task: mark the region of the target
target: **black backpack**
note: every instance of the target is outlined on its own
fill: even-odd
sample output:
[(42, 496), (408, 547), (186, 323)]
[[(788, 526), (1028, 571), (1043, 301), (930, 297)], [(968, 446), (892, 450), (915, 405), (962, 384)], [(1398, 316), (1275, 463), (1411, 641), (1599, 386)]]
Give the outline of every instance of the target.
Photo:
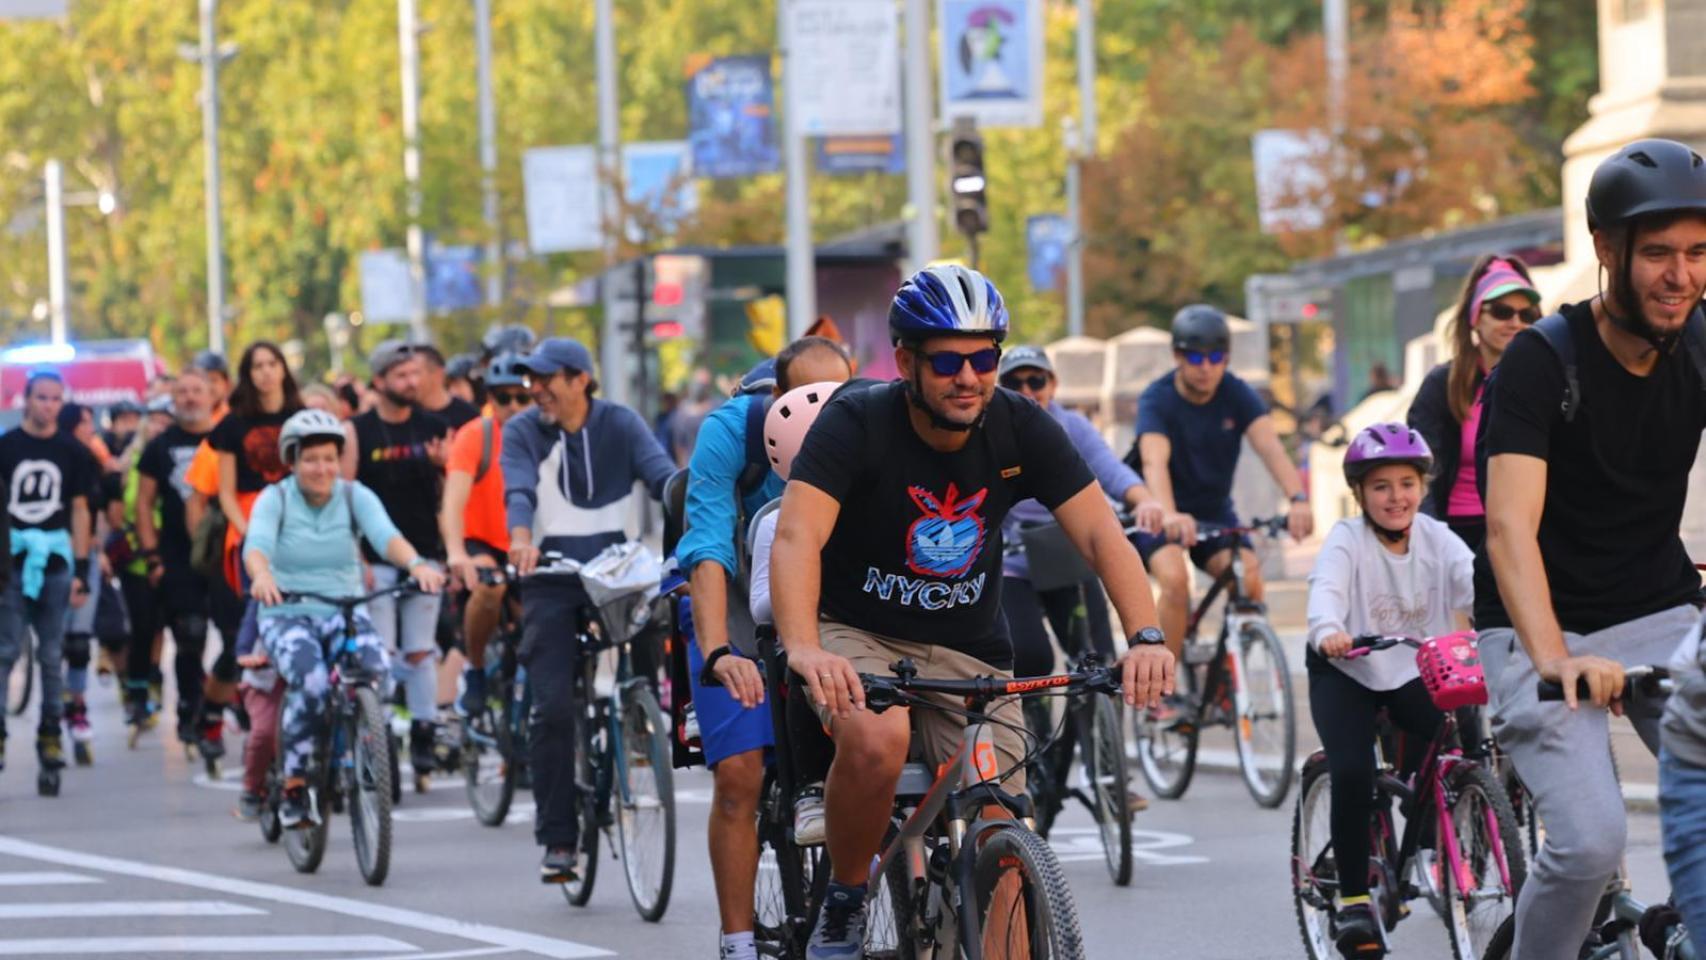
[[(1576, 347), (1567, 318), (1561, 312), (1548, 315), (1533, 326), (1560, 362), (1565, 378), (1565, 394), (1561, 400), (1560, 411), (1565, 422), (1572, 423), (1583, 402), (1577, 369)], [(1702, 389), (1706, 391), (1706, 313), (1697, 305), (1686, 320), (1681, 339), (1683, 348), (1701, 378)]]

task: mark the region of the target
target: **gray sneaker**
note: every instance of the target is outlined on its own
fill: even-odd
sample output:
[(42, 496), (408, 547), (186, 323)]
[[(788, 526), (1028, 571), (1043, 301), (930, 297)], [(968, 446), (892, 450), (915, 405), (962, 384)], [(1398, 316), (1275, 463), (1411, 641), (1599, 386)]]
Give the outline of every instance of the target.
[(806, 960), (863, 960), (863, 945), (866, 922), (865, 888), (840, 885), (832, 881), (829, 885), (822, 911), (808, 944)]
[(795, 843), (800, 846), (814, 846), (823, 844), (826, 836), (824, 800), (821, 786), (814, 785), (805, 788), (795, 802), (795, 814), (794, 833)]

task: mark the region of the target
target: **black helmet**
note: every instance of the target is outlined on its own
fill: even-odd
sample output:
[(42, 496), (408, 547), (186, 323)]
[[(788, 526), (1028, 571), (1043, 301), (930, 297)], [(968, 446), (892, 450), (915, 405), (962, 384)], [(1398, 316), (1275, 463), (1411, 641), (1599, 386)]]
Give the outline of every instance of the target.
[(483, 366), (478, 355), (467, 353), (462, 353), (451, 357), (446, 365), (446, 376), (452, 380), (459, 380), (478, 379)]
[(1230, 330), (1225, 313), (1218, 308), (1205, 304), (1193, 304), (1181, 308), (1174, 316), (1171, 327), (1173, 349), (1203, 351), (1226, 350), (1230, 349)]
[(503, 353), (528, 354), (537, 342), (537, 336), (527, 326), (511, 325), (490, 327), (482, 340), (482, 347), (488, 357)]
[(1706, 212), (1706, 161), (1690, 147), (1676, 141), (1655, 138), (1636, 141), (1626, 146), (1600, 164), (1592, 175), (1587, 198), (1587, 218), (1590, 231), (1611, 228), (1646, 215), (1684, 211)]

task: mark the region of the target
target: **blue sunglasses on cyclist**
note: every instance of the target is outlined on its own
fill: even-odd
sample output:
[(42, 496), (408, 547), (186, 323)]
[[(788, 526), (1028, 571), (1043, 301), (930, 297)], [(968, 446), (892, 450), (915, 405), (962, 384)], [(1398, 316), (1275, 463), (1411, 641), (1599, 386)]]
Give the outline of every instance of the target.
[(1219, 365), (1227, 359), (1227, 351), (1223, 350), (1204, 351), (1192, 350), (1177, 350), (1191, 366), (1200, 366), (1206, 363), (1213, 365)]
[(990, 347), (967, 354), (954, 351), (941, 351), (922, 355), (933, 372), (939, 377), (952, 377), (958, 375), (963, 366), (969, 363), (976, 374), (983, 375), (995, 371), (999, 363), (1000, 351), (999, 347)]

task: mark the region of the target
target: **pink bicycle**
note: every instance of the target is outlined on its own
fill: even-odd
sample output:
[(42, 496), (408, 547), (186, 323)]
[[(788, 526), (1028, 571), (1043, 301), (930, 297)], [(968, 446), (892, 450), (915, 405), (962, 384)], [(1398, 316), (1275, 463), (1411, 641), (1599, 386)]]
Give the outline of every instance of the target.
[[(1386, 933), (1410, 913), (1411, 902), (1424, 899), (1445, 922), (1456, 960), (1478, 960), (1514, 907), (1526, 870), (1521, 834), (1505, 788), (1489, 768), (1463, 753), (1456, 711), (1487, 700), (1471, 633), (1420, 640), (1402, 637), (1361, 637), (1350, 655), (1359, 656), (1401, 645), (1415, 647), (1429, 693), (1446, 717), (1416, 765), (1400, 762), (1408, 746), (1383, 714), (1376, 744), (1376, 814), (1371, 824), (1370, 892)], [(1305, 761), (1293, 824), (1291, 857), (1295, 903), (1300, 932), (1311, 960), (1338, 960), (1332, 918), (1340, 871), (1330, 843), (1329, 773), (1325, 753), (1318, 750)]]

